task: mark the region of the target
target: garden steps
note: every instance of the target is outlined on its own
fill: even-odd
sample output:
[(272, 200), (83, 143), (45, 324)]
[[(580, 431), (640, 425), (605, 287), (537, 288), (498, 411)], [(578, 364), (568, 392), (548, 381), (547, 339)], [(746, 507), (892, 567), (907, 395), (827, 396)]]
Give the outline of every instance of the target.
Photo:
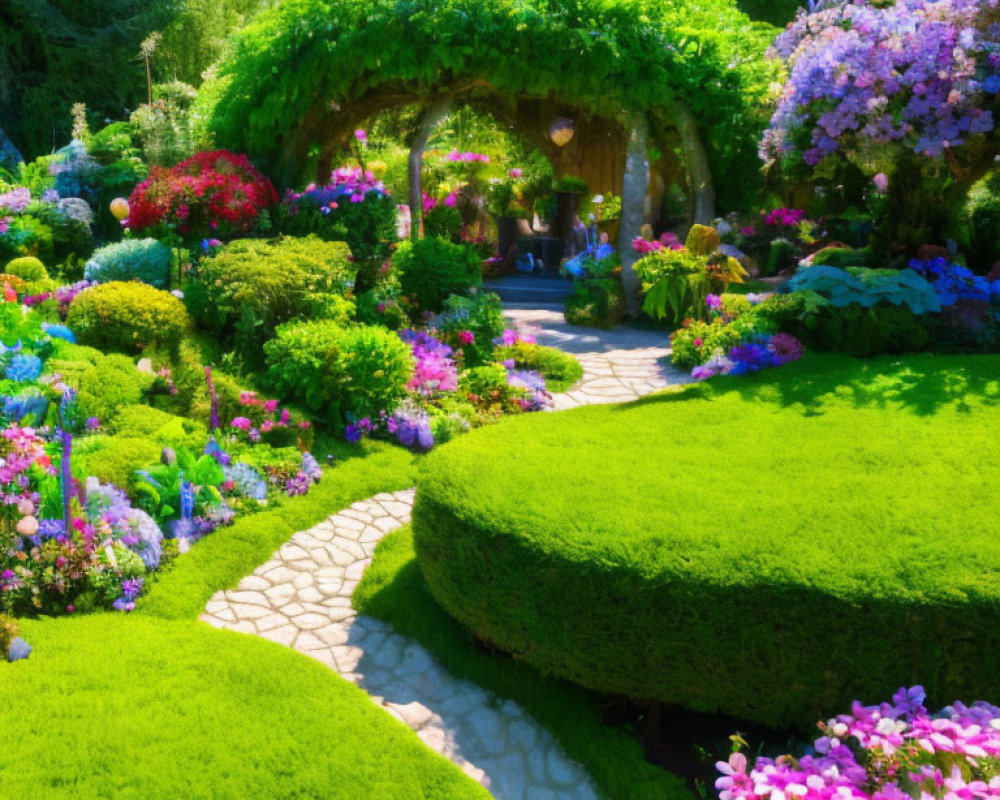
[(505, 304), (514, 303), (528, 307), (546, 306), (562, 308), (565, 299), (572, 293), (573, 285), (572, 281), (550, 273), (530, 273), (504, 276), (488, 280), (483, 285), (484, 290), (496, 293)]
[[(380, 539), (409, 521), (415, 489), (382, 494), (353, 505), (292, 538), (234, 589), (215, 593), (200, 619), (213, 626), (263, 637), (315, 659), (365, 690), (376, 704), (412, 728), (427, 746), (454, 762), (498, 798), (516, 800), (525, 797), (556, 800), (596, 800), (600, 795), (581, 766), (564, 755), (554, 738), (519, 705), (451, 675), (420, 644), (396, 633), (389, 624), (355, 613), (351, 596)], [(569, 392), (554, 395), (556, 409), (633, 400), (664, 387), (691, 380), (664, 362), (670, 353), (665, 333), (627, 328), (603, 331), (567, 325), (560, 311), (547, 308), (508, 308), (504, 311), (519, 328), (531, 328), (539, 341), (573, 353), (584, 367), (584, 376)]]

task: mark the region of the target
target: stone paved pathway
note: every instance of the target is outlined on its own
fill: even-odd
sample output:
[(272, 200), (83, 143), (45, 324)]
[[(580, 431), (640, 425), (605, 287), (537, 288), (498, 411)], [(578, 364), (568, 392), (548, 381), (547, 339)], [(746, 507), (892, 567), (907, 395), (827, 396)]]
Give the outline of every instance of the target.
[[(395, 633), (388, 624), (355, 614), (350, 598), (381, 537), (409, 521), (415, 492), (384, 493), (355, 504), (304, 532), (299, 532), (233, 590), (217, 592), (200, 618), (213, 626), (256, 635), (293, 648), (317, 660), (363, 688), (375, 702), (415, 730), (424, 744), (453, 761), (501, 800), (595, 800), (600, 796), (583, 768), (563, 755), (553, 736), (518, 705), (450, 675), (422, 646)], [(519, 326), (530, 326), (540, 342), (574, 353), (584, 366), (584, 378), (567, 393), (555, 396), (556, 409), (633, 400), (658, 389), (690, 379), (660, 362), (670, 353), (663, 333), (622, 329), (606, 332), (568, 326), (557, 311), (515, 310), (506, 313)]]
[(668, 336), (663, 332), (621, 327), (607, 331), (568, 325), (560, 311), (507, 309), (504, 315), (520, 328), (530, 330), (541, 344), (555, 347), (576, 356), (584, 370), (583, 379), (565, 394), (554, 395), (555, 411), (584, 405), (628, 402), (655, 391), (692, 380), (689, 374), (675, 369), (669, 363), (670, 350)]

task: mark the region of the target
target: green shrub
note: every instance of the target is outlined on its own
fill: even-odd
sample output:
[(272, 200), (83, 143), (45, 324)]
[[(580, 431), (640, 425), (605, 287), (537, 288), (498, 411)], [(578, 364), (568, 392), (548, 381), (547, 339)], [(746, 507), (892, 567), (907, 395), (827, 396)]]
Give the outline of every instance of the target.
[(173, 257), (171, 249), (154, 238), (127, 239), (107, 245), (95, 251), (86, 264), (84, 275), (85, 279), (99, 283), (136, 280), (162, 289), (169, 285)]
[(46, 373), (59, 374), (66, 383), (77, 390), (77, 401), (83, 417), (96, 417), (104, 423), (112, 419), (120, 407), (139, 404), (154, 381), (153, 376), (139, 371), (128, 357), (118, 354), (104, 354), (93, 348), (60, 341), (55, 344), (53, 354), (46, 363)]
[(126, 353), (138, 353), (147, 347), (163, 347), (174, 351), (179, 345), (182, 338), (192, 327), (190, 318), (182, 302), (168, 292), (137, 282), (112, 282), (87, 289), (76, 296), (71, 305), (66, 320), (82, 344), (92, 345), (103, 350), (111, 350)]
[(516, 417), (498, 426), (483, 427), (426, 456), (419, 478), (413, 520), (417, 561), (436, 600), (478, 639), (542, 670), (594, 689), (782, 726), (810, 727), (858, 699), (886, 697), (901, 685), (924, 684), (933, 708), (959, 697), (1000, 697), (1000, 526), (994, 494), (981, 478), (1000, 472), (997, 356), (884, 358), (873, 363), (813, 354), (766, 376), (721, 378), (631, 404)]
[(387, 289), (385, 284), (377, 288), (366, 291), (356, 297), (356, 320), (364, 324), (379, 325), (395, 331), (410, 326), (410, 320), (406, 312), (399, 303), (397, 287)]
[(297, 318), (320, 318), (329, 313), (341, 319), (350, 313), (342, 298), (353, 282), (355, 270), (350, 261), (350, 252), (342, 242), (326, 242), (315, 235), (303, 238), (285, 237), (268, 240), (243, 239), (230, 242), (218, 252), (202, 261), (197, 275), (188, 282), (185, 292), (186, 303), (201, 324), (221, 337), (225, 343), (253, 361), (258, 360), (263, 343), (271, 338), (279, 325)]
[[(665, 248), (645, 255), (635, 263), (634, 268), (641, 282), (644, 295), (643, 311), (656, 319), (664, 320), (669, 327), (677, 327), (687, 317), (704, 318), (707, 312), (705, 302), (711, 288), (708, 270), (708, 257), (684, 250), (674, 250)], [(714, 229), (703, 226), (694, 226), (688, 239), (694, 237), (704, 246), (708, 246), (714, 239), (707, 234), (696, 230), (702, 228), (718, 236)]]
[(439, 204), (423, 215), (424, 233), (426, 237), (440, 237), (456, 243), (461, 242), (461, 231), (463, 222), (461, 213), (457, 207)]
[(724, 354), (743, 340), (741, 333), (733, 324), (726, 324), (720, 318), (710, 322), (692, 321), (690, 325), (680, 328), (671, 335), (672, 361), (673, 366), (683, 369), (691, 369), (696, 366), (703, 364), (712, 357), (717, 350), (721, 350)]
[(847, 267), (860, 266), (865, 266), (869, 256), (866, 251), (843, 246), (830, 246), (817, 251), (812, 258), (812, 266), (829, 266), (843, 269)]
[(789, 332), (797, 333), (804, 342), (816, 349), (862, 357), (891, 353), (911, 353), (926, 350), (932, 343), (931, 336), (921, 317), (913, 313), (908, 307), (883, 303), (869, 308), (854, 304), (840, 308), (829, 306), (822, 307)]
[(440, 237), (431, 237), (412, 242), (401, 242), (393, 257), (393, 264), (398, 273), (402, 293), (413, 301), (415, 307), (421, 311), (440, 312), (448, 295), (467, 295), (482, 282), (481, 262), (473, 249), (463, 244), (454, 244)]
[(16, 258), (8, 262), (4, 269), (4, 272), (18, 277), (29, 283), (45, 280), (49, 278), (48, 272), (43, 264), (39, 259), (30, 256), (24, 257)]
[(329, 321), (288, 323), (277, 330), (276, 337), (264, 345), (267, 364), (266, 382), (280, 395), (300, 401), (306, 408), (323, 415), (332, 426), (340, 427), (353, 418), (376, 417), (380, 411), (390, 411), (405, 394), (405, 386), (412, 373), (413, 361), (410, 349), (395, 333), (379, 327), (360, 325), (346, 328)]
[(201, 449), (207, 437), (205, 426), (193, 420), (168, 413), (159, 409), (144, 405), (127, 405), (119, 408), (108, 427), (120, 437), (143, 438), (161, 446), (182, 447), (189, 449)]
[[(498, 295), (488, 292), (477, 292), (469, 297), (453, 295), (445, 300), (443, 313), (435, 320), (435, 327), (455, 350), (462, 349), (464, 366), (469, 367), (483, 365), (493, 360), (494, 340), (501, 336), (507, 325), (503, 316), (502, 303)], [(471, 343), (461, 342), (460, 335), (463, 331), (471, 332), (475, 340)]]
[(570, 296), (565, 300), (564, 313), (567, 323), (609, 329), (620, 322), (625, 313), (625, 304), (624, 291), (619, 280), (615, 278), (576, 281)]
[(513, 359), (517, 368), (537, 371), (545, 378), (547, 387), (550, 392), (564, 392), (583, 377), (583, 368), (575, 357), (556, 348), (522, 342), (519, 342), (512, 346), (498, 348), (495, 353), (495, 359), (502, 360)]
[(89, 450), (84, 457), (86, 474), (96, 476), (102, 483), (109, 482), (123, 489), (130, 490), (135, 482), (134, 474), (137, 469), (142, 469), (153, 463), (159, 462), (161, 455), (161, 446), (149, 439), (134, 436), (119, 435), (115, 436), (95, 437), (99, 439), (94, 449)]
[(20, 628), (16, 619), (10, 616), (0, 614), (0, 660), (5, 659), (10, 645), (13, 640), (19, 637), (20, 633)]

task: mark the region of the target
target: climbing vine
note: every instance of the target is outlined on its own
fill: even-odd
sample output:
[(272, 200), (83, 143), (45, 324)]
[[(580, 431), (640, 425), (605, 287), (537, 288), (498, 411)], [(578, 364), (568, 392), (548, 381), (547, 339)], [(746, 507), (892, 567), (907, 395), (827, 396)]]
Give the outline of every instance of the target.
[(551, 96), (554, 102), (613, 117), (625, 109), (643, 111), (669, 107), (679, 97), (690, 107), (715, 151), (721, 154), (734, 142), (746, 140), (746, 125), (756, 126), (762, 99), (776, 68), (762, 57), (774, 29), (750, 21), (728, 0), (655, 2), (650, 0), (324, 0), (288, 0), (261, 15), (243, 32), (213, 81), (204, 87), (202, 101), (211, 112), (218, 144), (253, 153), (274, 174), (299, 168), (306, 153), (324, 145), (332, 129), (344, 130), (361, 120), (348, 118), (387, 103), (464, 92), (492, 95)]

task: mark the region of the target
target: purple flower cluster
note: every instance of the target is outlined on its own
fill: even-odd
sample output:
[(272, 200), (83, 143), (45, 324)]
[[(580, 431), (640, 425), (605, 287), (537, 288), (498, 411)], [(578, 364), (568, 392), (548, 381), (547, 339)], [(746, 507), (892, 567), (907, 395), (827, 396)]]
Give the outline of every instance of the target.
[(800, 209), (791, 209), (782, 207), (782, 208), (775, 209), (768, 213), (764, 221), (766, 225), (778, 227), (794, 227), (800, 224), (805, 216), (805, 211)]
[(445, 157), (446, 161), (453, 163), (489, 163), (490, 159), (489, 155), (472, 152), (461, 152), (456, 149), (452, 149)]
[(25, 187), (17, 187), (7, 192), (0, 194), (0, 211), (3, 211), (14, 214), (21, 214), (25, 212), (32, 201), (30, 190)]
[(925, 695), (921, 686), (898, 690), (891, 702), (867, 707), (855, 701), (850, 714), (840, 715), (819, 726), (823, 735), (815, 741), (811, 753), (802, 757), (758, 758), (750, 771), (746, 757), (738, 752), (716, 765), (722, 776), (716, 782), (720, 800), (785, 800), (790, 797), (814, 800), (967, 800), (1000, 796), (1000, 708), (980, 701), (968, 707), (958, 701), (932, 717), (923, 705)]
[(692, 377), (696, 380), (703, 380), (720, 375), (744, 375), (773, 367), (779, 367), (801, 358), (804, 354), (804, 348), (798, 338), (786, 333), (780, 333), (747, 341), (732, 347), (727, 355), (719, 349), (706, 363), (692, 369)]
[(524, 394), (517, 398), (517, 403), (523, 411), (539, 411), (551, 406), (553, 402), (552, 396), (547, 389), (543, 376), (536, 371), (526, 370), (519, 370), (508, 367), (507, 372), (507, 383), (512, 387), (523, 390)]
[(458, 374), (456, 365), (452, 358), (452, 348), (428, 332), (408, 329), (399, 332), (400, 338), (409, 345), (414, 356), (415, 364), (413, 375), (405, 388), (422, 398), (431, 398), (438, 394), (456, 391), (458, 384)]
[(964, 143), (971, 136), (992, 131), (996, 125), (990, 105), (1000, 89), (1000, 27), (989, 22), (999, 0), (904, 0), (880, 5), (862, 1), (835, 3), (813, 14), (802, 13), (776, 41), (772, 53), (786, 61), (791, 72), (761, 146), (761, 156), (769, 162), (795, 156), (812, 166), (833, 153), (867, 153), (873, 145), (900, 143), (925, 156), (937, 157)]
[(390, 415), (383, 411), (378, 421), (374, 421), (367, 417), (361, 419), (347, 426), (346, 440), (353, 443), (360, 441), (362, 437), (374, 434), (384, 430), (403, 446), (416, 450), (430, 450), (434, 445), (435, 441), (428, 412), (411, 400), (407, 400)]
[(285, 195), (285, 202), (293, 212), (301, 202), (311, 203), (327, 214), (336, 209), (341, 202), (362, 203), (371, 194), (382, 196), (387, 194), (384, 184), (376, 179), (374, 173), (359, 168), (342, 167), (332, 171), (330, 182), (323, 187), (312, 183), (301, 193), (290, 191)]

